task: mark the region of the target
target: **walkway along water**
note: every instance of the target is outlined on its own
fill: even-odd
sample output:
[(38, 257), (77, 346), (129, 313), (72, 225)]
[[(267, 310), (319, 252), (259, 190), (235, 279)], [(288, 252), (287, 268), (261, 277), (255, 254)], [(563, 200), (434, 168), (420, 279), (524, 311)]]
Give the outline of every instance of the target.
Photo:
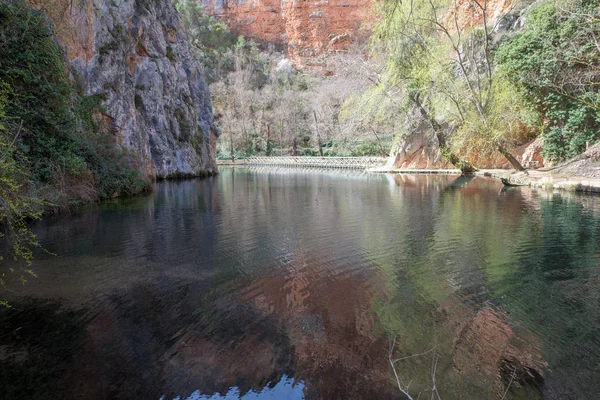
[[(223, 166), (256, 166), (298, 168), (330, 168), (353, 169), (364, 169), (372, 173), (415, 174), (460, 175), (460, 169), (390, 169), (387, 165), (387, 159), (382, 157), (319, 157), (305, 156), (301, 157), (287, 156), (281, 157), (252, 157), (234, 162), (227, 160), (219, 160), (218, 165)], [(552, 191), (556, 190), (576, 192), (600, 193), (600, 179), (559, 173), (548, 170), (534, 169), (524, 173), (517, 173), (513, 170), (492, 169), (478, 171), (475, 175), (493, 177), (501, 180), (505, 179), (515, 185), (532, 187)]]
[(230, 161), (219, 161), (218, 165), (257, 165), (274, 166), (299, 167), (341, 168), (356, 169), (361, 169), (377, 167), (383, 167), (386, 163), (388, 158), (378, 157), (324, 157), (302, 156), (282, 156), (280, 157), (250, 157), (234, 163)]

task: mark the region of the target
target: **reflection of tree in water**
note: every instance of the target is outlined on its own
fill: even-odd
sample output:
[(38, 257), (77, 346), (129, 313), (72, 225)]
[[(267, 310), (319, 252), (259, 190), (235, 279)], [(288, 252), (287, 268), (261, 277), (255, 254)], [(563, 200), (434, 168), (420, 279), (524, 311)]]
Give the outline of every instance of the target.
[[(589, 398), (598, 389), (593, 377), (598, 359), (598, 217), (571, 200), (538, 198), (529, 190), (500, 191), (500, 187), (485, 180), (442, 176), (399, 176), (386, 187), (379, 176), (336, 179), (324, 173), (256, 172), (224, 173), (216, 179), (160, 185), (150, 204), (107, 205), (108, 211), (71, 218), (67, 224), (49, 224), (44, 239), (51, 251), (67, 256), (45, 259), (43, 270), (52, 272), (22, 289), (34, 297), (60, 298), (60, 309), (42, 301), (15, 307), (32, 316), (27, 341), (0, 339), (3, 367), (3, 380), (15, 382), (20, 374), (33, 382), (27, 390), (43, 389), (56, 397), (133, 398), (186, 396), (194, 392), (227, 394), (235, 386), (243, 393), (259, 390), (288, 376), (304, 382), (308, 398), (394, 398), (398, 396), (387, 358), (387, 337), (396, 338), (395, 359), (427, 351), (437, 344), (436, 382), (442, 398), (500, 398), (508, 387), (507, 398)], [(432, 352), (398, 362), (398, 372), (414, 394), (431, 387)], [(50, 342), (38, 347), (34, 332), (51, 325), (61, 343), (70, 343), (56, 355)], [(16, 326), (17, 316), (2, 311), (2, 320)], [(83, 304), (86, 312), (68, 311)]]
[[(556, 199), (551, 202), (541, 200), (538, 207), (526, 204), (520, 191), (502, 193), (478, 180), (466, 183), (454, 182), (432, 197), (430, 188), (424, 191), (422, 181), (408, 182), (403, 176), (400, 188), (404, 204), (407, 210), (428, 210), (398, 216), (408, 220), (401, 235), (411, 239), (397, 241), (403, 245), (396, 249), (396, 255), (380, 263), (388, 282), (386, 295), (373, 301), (382, 327), (391, 338), (396, 338), (395, 358), (426, 352), (437, 342), (436, 351), (440, 358), (437, 367), (437, 386), (444, 398), (501, 398), (511, 384), (506, 398), (534, 398), (542, 396), (553, 398), (586, 398), (598, 391), (588, 385), (595, 380), (572, 371), (566, 373), (580, 382), (562, 378), (566, 371), (546, 370), (547, 363), (565, 368), (587, 350), (595, 349), (586, 361), (588, 371), (595, 371), (597, 360), (597, 331), (583, 329), (578, 337), (588, 343), (578, 343), (568, 328), (576, 330), (594, 326), (595, 310), (591, 309), (589, 276), (598, 253), (598, 218), (581, 211), (581, 205)], [(404, 387), (411, 381), (410, 392), (417, 393), (432, 389), (432, 351), (423, 356), (413, 357), (398, 363)], [(578, 279), (569, 268), (581, 270), (584, 279)], [(556, 276), (565, 288), (557, 294)], [(564, 351), (555, 349), (567, 343), (573, 348)], [(564, 358), (556, 359), (552, 354), (560, 353)], [(587, 315), (577, 320), (577, 312)], [(575, 299), (581, 299), (573, 304), (564, 306)], [(582, 285), (588, 289), (573, 290)], [(574, 316), (579, 323), (573, 327)]]
[[(552, 369), (546, 382), (545, 393), (554, 398), (594, 398), (600, 391), (600, 381), (596, 378), (600, 372), (600, 283), (598, 276), (598, 256), (600, 252), (600, 218), (598, 214), (584, 208), (581, 202), (576, 199), (568, 199), (558, 196), (540, 197), (537, 211), (520, 220), (520, 228), (531, 232), (527, 239), (518, 241), (514, 249), (515, 256), (511, 259), (501, 259), (488, 267), (495, 279), (490, 281), (490, 288), (496, 298), (508, 299), (506, 307), (513, 317), (543, 338), (546, 358)], [(509, 262), (514, 266), (510, 274), (501, 274), (498, 270), (506, 269)]]

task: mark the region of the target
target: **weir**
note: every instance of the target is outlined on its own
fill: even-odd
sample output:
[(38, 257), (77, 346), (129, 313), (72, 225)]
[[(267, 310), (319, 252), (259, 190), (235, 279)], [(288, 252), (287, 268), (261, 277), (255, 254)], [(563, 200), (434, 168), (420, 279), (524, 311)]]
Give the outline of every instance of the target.
[(302, 167), (333, 168), (362, 169), (380, 167), (384, 166), (387, 162), (387, 158), (381, 157), (324, 157), (302, 156), (281, 156), (277, 157), (251, 157), (234, 162), (226, 160), (219, 160), (218, 165), (254, 165), (288, 167)]

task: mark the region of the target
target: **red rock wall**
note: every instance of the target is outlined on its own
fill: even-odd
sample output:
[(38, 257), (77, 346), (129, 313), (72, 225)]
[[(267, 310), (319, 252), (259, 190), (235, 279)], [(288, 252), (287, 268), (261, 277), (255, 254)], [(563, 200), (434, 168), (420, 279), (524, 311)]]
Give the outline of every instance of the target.
[(504, 15), (512, 10), (516, 6), (517, 0), (483, 0), (479, 2), (479, 7), (474, 0), (457, 0), (454, 7), (451, 7), (445, 19), (445, 25), (454, 31), (456, 24), (463, 29), (476, 26), (482, 26), (484, 21), (484, 14), (482, 8), (485, 7), (485, 15), (488, 25), (493, 25)]
[(350, 43), (360, 34), (361, 26), (368, 26), (375, 17), (370, 5), (372, 0), (324, 0), (320, 1), (276, 0), (199, 0), (212, 14), (219, 17), (232, 29), (247, 37), (263, 41), (287, 46), (291, 58), (299, 64), (314, 62), (314, 57), (333, 51), (347, 49)]
[[(361, 34), (361, 27), (368, 29), (376, 19), (376, 13), (371, 4), (371, 0), (198, 0), (212, 14), (219, 17), (232, 29), (247, 37), (270, 43), (282, 44), (288, 46), (290, 56), (298, 63), (313, 62), (315, 57), (331, 51), (347, 49), (352, 40)], [(455, 8), (451, 6), (445, 18), (448, 26), (453, 28), (455, 24), (454, 15), (456, 10), (457, 22), (462, 28), (481, 24), (483, 20), (483, 13), (472, 0), (458, 0)], [(500, 16), (512, 9), (514, 0), (489, 0), (486, 4), (486, 12), (489, 23), (493, 23)]]

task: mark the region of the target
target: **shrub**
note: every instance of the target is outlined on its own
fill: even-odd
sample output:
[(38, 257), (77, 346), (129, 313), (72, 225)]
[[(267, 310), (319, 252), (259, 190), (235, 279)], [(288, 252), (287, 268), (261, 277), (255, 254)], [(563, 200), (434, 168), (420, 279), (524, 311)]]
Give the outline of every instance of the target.
[[(2, 121), (6, 120), (5, 110), (7, 106), (10, 90), (6, 84), (0, 84), (0, 239), (7, 244), (2, 249), (6, 252), (5, 256), (0, 254), (0, 261), (4, 260), (7, 254), (14, 261), (23, 262), (28, 266), (32, 258), (32, 248), (38, 246), (35, 235), (29, 230), (27, 224), (28, 220), (40, 218), (43, 202), (29, 195), (27, 185), (29, 178), (27, 174), (27, 161), (16, 149), (15, 145), (22, 131), (20, 123), (13, 132)], [(8, 270), (0, 270), (0, 285), (4, 285), (4, 278), (7, 273), (16, 271), (12, 268)], [(34, 273), (26, 266), (22, 271), (21, 279), (24, 283), (26, 275), (34, 275)]]
[(43, 11), (30, 8), (21, 0), (0, 3), (0, 18), (3, 22), (0, 28), (3, 44), (0, 48), (0, 80), (7, 89), (3, 119), (8, 127), (20, 124), (22, 131), (15, 150), (22, 160), (27, 160), (23, 168), (28, 171), (29, 189), (40, 188), (38, 193), (46, 196), (59, 206), (64, 206), (111, 197), (116, 193), (120, 195), (137, 193), (148, 186), (135, 171), (126, 165), (123, 152), (115, 148), (111, 137), (94, 118), (100, 110), (104, 95), (83, 96), (74, 89), (74, 84), (69, 79), (62, 51), (55, 38), (51, 23)]
[(529, 107), (540, 114), (544, 138), (544, 155), (555, 161), (560, 161), (574, 156), (585, 150), (587, 142), (594, 142), (600, 140), (600, 95), (598, 91), (600, 51), (592, 38), (600, 36), (600, 6), (596, 0), (579, 0), (565, 1), (546, 0), (533, 8), (527, 16), (525, 28), (503, 43), (498, 50), (497, 57), (503, 71), (517, 86), (522, 92)]

